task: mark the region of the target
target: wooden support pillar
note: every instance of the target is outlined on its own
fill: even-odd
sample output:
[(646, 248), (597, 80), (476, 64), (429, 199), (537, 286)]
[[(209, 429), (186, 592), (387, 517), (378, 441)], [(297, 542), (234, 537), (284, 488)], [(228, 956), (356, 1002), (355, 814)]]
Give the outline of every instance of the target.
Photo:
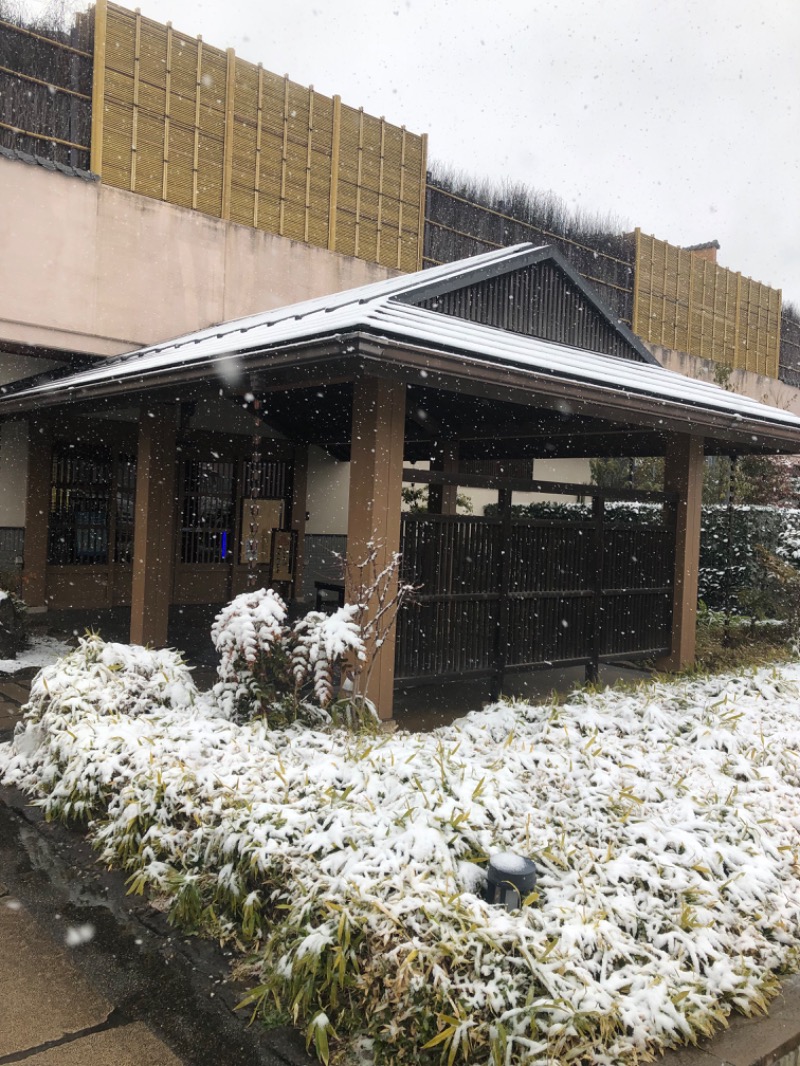
[[(377, 546), (377, 569), (381, 570), (400, 547), (401, 501), (405, 412), (405, 385), (367, 377), (354, 383), (347, 548), (348, 582), (358, 581), (356, 566), (367, 558), (372, 543)], [(387, 720), (392, 718), (395, 650), (395, 631), (394, 626), (376, 656), (366, 695), (375, 705), (381, 718)], [(347, 587), (345, 600), (352, 603), (356, 590)]]
[(141, 408), (139, 424), (134, 532), (130, 638), (132, 643), (162, 647), (167, 644), (168, 620), (173, 581), (173, 566), (175, 551), (175, 492), (177, 409), (174, 405), (153, 405)]
[(50, 426), (31, 418), (28, 429), (27, 485), (22, 584), (22, 596), (31, 610), (44, 610), (47, 606), (46, 571), (48, 548), (48, 529), (51, 498), (52, 472), (52, 436)]
[(307, 506), (308, 452), (308, 445), (295, 448), (293, 466), (291, 510), (291, 529), (297, 533), (297, 542), (294, 571), (292, 598), (296, 600), (302, 596), (304, 560), (304, 546)]
[[(453, 515), (457, 513), (458, 485), (440, 485), (430, 484), (429, 493), (428, 512), (434, 514)], [(459, 469), (459, 446), (457, 441), (444, 442), (439, 454), (431, 463), (431, 469), (441, 471), (448, 474), (457, 474)]]
[(674, 434), (668, 438), (665, 465), (665, 491), (677, 493), (678, 499), (675, 508), (675, 553), (671, 653), (657, 662), (659, 670), (677, 671), (692, 663), (695, 658), (701, 515), (704, 452), (702, 439), (685, 434)]

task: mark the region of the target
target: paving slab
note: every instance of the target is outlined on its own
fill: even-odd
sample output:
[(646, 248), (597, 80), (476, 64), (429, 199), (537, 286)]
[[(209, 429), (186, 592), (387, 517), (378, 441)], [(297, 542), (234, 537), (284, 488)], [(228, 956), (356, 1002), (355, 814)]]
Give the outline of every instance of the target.
[(135, 1023), (94, 1034), (25, 1058), (24, 1062), (33, 1066), (131, 1066), (182, 1066), (182, 1060), (178, 1058), (142, 1023)]
[(10, 703), (0, 702), (0, 730), (12, 727), (22, 716), (20, 706)]
[(30, 684), (26, 685), (15, 681), (0, 681), (0, 697), (17, 704), (21, 704), (27, 702), (30, 692)]
[(70, 963), (64, 949), (43, 933), (34, 919), (17, 900), (7, 896), (0, 899), (0, 1000), (3, 1022), (0, 1028), (0, 1057), (23, 1051), (103, 1023), (113, 1008)]

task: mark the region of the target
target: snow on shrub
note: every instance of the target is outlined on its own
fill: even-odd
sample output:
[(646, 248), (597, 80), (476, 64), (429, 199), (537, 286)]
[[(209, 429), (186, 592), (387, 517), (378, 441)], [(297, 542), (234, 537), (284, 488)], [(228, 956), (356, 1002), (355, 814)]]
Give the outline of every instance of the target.
[[(174, 918), (236, 937), (258, 962), (250, 1005), (257, 1010), (276, 999), (304, 1025), (320, 1054), (367, 1036), (377, 1064), (438, 1062), (543, 1066), (577, 1061), (630, 1066), (659, 1049), (713, 1031), (732, 1010), (758, 1011), (776, 990), (778, 975), (798, 968), (800, 938), (800, 664), (746, 676), (651, 684), (636, 691), (576, 694), (561, 706), (497, 705), (432, 734), (369, 736), (291, 726), (274, 732), (261, 720), (240, 724), (218, 716), (210, 695), (199, 695), (194, 709), (167, 707), (139, 717), (100, 715), (77, 700), (50, 716), (35, 753), (25, 750), (26, 728), (0, 750), (0, 778), (31, 793), (48, 815), (88, 812), (101, 860), (127, 869), (135, 889), (151, 888), (172, 898)], [(538, 901), (514, 914), (490, 905), (474, 892), (488, 857), (506, 850), (532, 857), (539, 867)]]
[(360, 627), (357, 620), (362, 608), (355, 605), (345, 605), (329, 616), (313, 610), (297, 622), (293, 630), (292, 668), (296, 687), (301, 688), (311, 680), (314, 694), (320, 706), (325, 708), (332, 702), (335, 692), (334, 667), (349, 662), (355, 666), (365, 660), (366, 655)]
[(241, 593), (219, 613), (211, 630), (212, 641), (220, 654), (219, 682), (214, 689), (215, 698), (228, 716), (241, 720), (265, 715), (273, 726), (304, 717), (312, 721), (327, 720), (323, 713), (334, 699), (342, 674), (348, 663), (356, 666), (365, 659), (365, 652), (359, 622), (362, 607), (348, 605), (339, 608), (331, 617), (312, 610), (292, 627), (287, 624), (287, 606), (272, 588)]
[(220, 611), (211, 629), (211, 639), (220, 656), (218, 671), (220, 682), (215, 688), (216, 697), (229, 715), (242, 719), (273, 711), (276, 716), (294, 689), (288, 644), (287, 609), (282, 599), (273, 589), (261, 589), (241, 593)]
[[(23, 721), (16, 727), (14, 744), (31, 768), (37, 767), (52, 780), (55, 796), (54, 812), (65, 817), (82, 817), (106, 802), (114, 788), (124, 779), (124, 767), (129, 765), (127, 725), (147, 715), (178, 711), (182, 721), (190, 721), (198, 694), (189, 669), (178, 653), (170, 649), (156, 651), (139, 646), (105, 642), (95, 633), (79, 640), (78, 647), (37, 674), (33, 681)], [(95, 752), (93, 765), (77, 768), (52, 740), (66, 733), (74, 743), (82, 743)]]
[(190, 707), (194, 702), (197, 692), (190, 670), (180, 654), (172, 649), (154, 650), (139, 646), (104, 641), (95, 633), (79, 639), (77, 648), (50, 666), (43, 669), (33, 680), (26, 709), (26, 721), (38, 721), (45, 713), (77, 709), (112, 715), (124, 714), (133, 717), (160, 708)]

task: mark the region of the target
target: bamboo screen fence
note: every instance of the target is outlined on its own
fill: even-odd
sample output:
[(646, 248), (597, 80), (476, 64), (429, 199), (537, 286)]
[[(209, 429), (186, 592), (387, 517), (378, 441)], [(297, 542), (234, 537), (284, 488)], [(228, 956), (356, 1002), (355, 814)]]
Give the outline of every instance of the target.
[(426, 204), (424, 244), (424, 262), (427, 267), (523, 242), (555, 245), (583, 277), (590, 282), (614, 313), (627, 324), (631, 323), (633, 296), (632, 264), (627, 257), (627, 249), (624, 240), (612, 237), (605, 243), (612, 247), (601, 248), (551, 232), (528, 221), (521, 220), (506, 212), (470, 200), (428, 180)]
[(428, 181), (425, 235), (425, 264), (433, 265), (523, 241), (554, 244), (602, 297), (613, 312), (643, 340), (745, 370), (777, 378), (781, 378), (800, 385), (800, 326), (781, 317), (781, 292), (719, 266), (691, 252), (635, 231), (626, 238), (608, 237), (607, 247), (595, 246), (554, 233), (490, 207), (467, 199)]
[(781, 317), (780, 362), (779, 375), (782, 380), (795, 387), (800, 387), (800, 317), (795, 313), (788, 313), (784, 310)]
[(633, 331), (646, 341), (741, 369), (778, 378), (781, 325), (781, 292), (710, 262), (691, 252), (643, 234), (637, 229), (635, 233), (635, 251)]
[(69, 30), (56, 29), (39, 31), (0, 18), (0, 145), (67, 166), (89, 170), (92, 86), (92, 47), (93, 31), (91, 14), (77, 14)]
[(315, 91), (236, 57), (232, 49), (224, 51), (114, 4), (98, 2), (95, 56), (100, 69), (98, 97), (104, 100), (104, 109), (95, 111), (92, 166), (105, 183), (408, 272), (420, 268), (426, 164), (426, 139)]

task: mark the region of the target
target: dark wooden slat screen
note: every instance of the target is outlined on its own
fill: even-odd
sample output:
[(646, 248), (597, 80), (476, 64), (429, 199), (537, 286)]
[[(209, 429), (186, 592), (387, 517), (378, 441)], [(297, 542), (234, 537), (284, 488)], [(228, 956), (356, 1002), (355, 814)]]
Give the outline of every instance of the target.
[[(668, 649), (670, 636), (673, 556), (673, 533), (670, 524), (615, 524), (601, 521), (599, 527), (587, 510), (574, 520), (516, 519), (510, 522), (508, 624), (501, 627), (502, 597), (503, 519), (407, 513), (402, 520), (403, 579), (418, 588), (413, 600), (399, 613), (395, 676), (399, 683), (472, 676), (502, 678), (505, 671), (581, 662), (594, 668), (601, 657), (638, 655)], [(501, 628), (506, 630), (505, 647), (499, 646)]]

